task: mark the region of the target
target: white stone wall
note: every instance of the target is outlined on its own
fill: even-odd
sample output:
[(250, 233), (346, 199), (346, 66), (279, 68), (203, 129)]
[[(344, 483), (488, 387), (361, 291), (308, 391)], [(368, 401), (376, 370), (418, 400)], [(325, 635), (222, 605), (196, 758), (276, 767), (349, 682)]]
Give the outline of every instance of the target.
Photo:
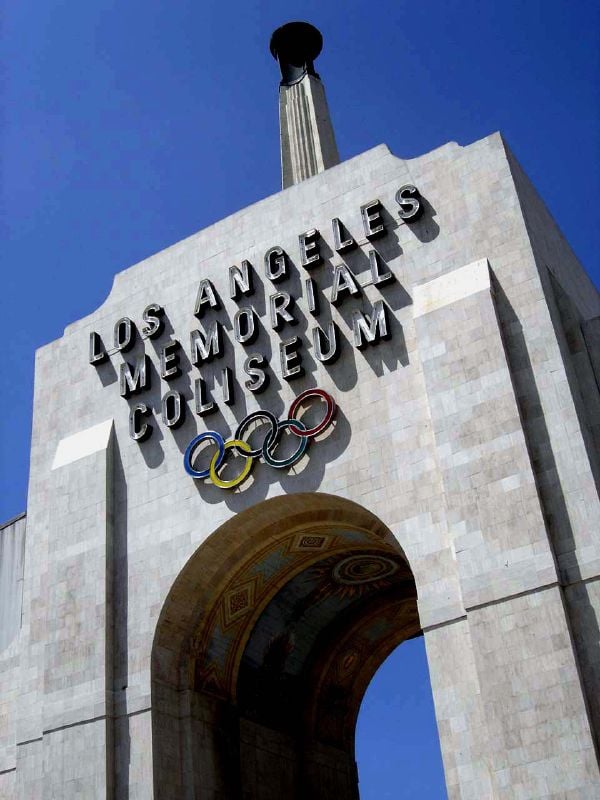
[(25, 515), (21, 515), (0, 528), (0, 797), (13, 797), (16, 771), (16, 742), (15, 727), (20, 659), (19, 655), (21, 622), (26, 525)]
[(25, 543), (26, 519), (24, 513), (0, 528), (0, 654), (8, 648), (20, 631), (21, 623), (22, 597)]
[[(117, 275), (110, 296), (96, 312), (68, 327), (63, 338), (40, 350), (37, 357), (19, 694), (16, 716), (17, 797), (152, 797), (150, 659), (157, 619), (173, 582), (196, 548), (221, 524), (252, 504), (279, 494), (318, 491), (350, 498), (378, 516), (397, 538), (415, 574), (450, 796), (459, 798), (593, 797), (600, 789), (584, 690), (578, 672), (583, 662), (570, 643), (571, 624), (562, 597), (566, 574), (549, 532), (535, 449), (547, 445), (568, 500), (563, 507), (588, 578), (597, 575), (593, 521), (599, 513), (577, 409), (564, 368), (545, 283), (521, 210), (522, 177), (517, 189), (502, 140), (497, 134), (463, 148), (453, 143), (417, 159), (402, 161), (379, 147), (244, 210)], [(151, 390), (133, 398), (153, 408), (153, 437), (140, 445), (128, 435), (128, 402), (119, 396), (118, 373), (123, 356), (130, 362), (141, 347), (96, 368), (87, 363), (90, 331), (110, 340), (114, 323), (125, 315), (140, 323), (143, 309), (152, 301), (164, 305), (169, 323), (166, 336), (180, 339), (189, 357), (188, 332), (215, 317), (229, 325), (238, 305), (228, 298), (228, 268), (244, 259), (255, 265), (258, 286), (254, 301), (265, 329), (252, 349), (266, 353), (274, 371), (271, 388), (258, 399), (238, 391), (237, 402), (202, 420), (194, 415), (191, 397), (195, 366), (169, 385), (154, 375)], [(193, 480), (183, 471), (183, 452), (196, 431), (214, 428), (228, 435), (244, 415), (261, 404), (281, 417), (296, 393), (313, 384), (333, 393), (339, 407), (335, 434), (316, 444), (300, 474), (280, 473), (258, 463), (251, 486), (231, 494)], [(330, 367), (315, 363), (308, 343), (303, 352), (307, 375), (289, 385), (278, 376), (278, 337), (268, 321), (268, 295), (283, 289), (297, 296), (299, 324), (281, 333), (306, 338), (314, 323), (334, 317), (344, 337), (341, 358)], [(305, 278), (313, 276), (327, 298), (331, 282), (329, 264), (343, 261), (332, 249), (331, 218), (340, 217), (361, 247), (346, 260), (363, 280), (368, 272), (367, 250), (376, 248), (397, 278), (389, 287), (371, 287), (334, 310), (322, 299), (323, 313), (313, 320), (301, 291)], [(352, 347), (351, 310), (367, 310), (382, 297), (393, 311), (392, 339), (360, 352)], [(191, 402), (185, 425), (171, 432), (158, 420), (160, 397), (170, 388), (180, 388)], [(423, 219), (411, 226), (399, 220), (394, 194), (405, 183), (416, 184), (428, 205)], [(278, 244), (294, 259), (290, 280), (271, 288), (263, 275), (263, 253)], [(312, 228), (321, 230), (325, 263), (308, 271), (299, 266), (298, 235)], [(368, 243), (361, 230), (360, 206), (376, 198), (382, 202), (388, 235)], [(225, 308), (206, 312), (200, 323), (192, 314), (200, 279), (211, 278)], [(241, 384), (244, 347), (229, 345), (222, 365), (234, 366)], [(547, 438), (526, 418), (537, 398)], [(587, 283), (586, 318), (600, 313)], [(156, 346), (146, 339), (143, 347), (157, 369)]]

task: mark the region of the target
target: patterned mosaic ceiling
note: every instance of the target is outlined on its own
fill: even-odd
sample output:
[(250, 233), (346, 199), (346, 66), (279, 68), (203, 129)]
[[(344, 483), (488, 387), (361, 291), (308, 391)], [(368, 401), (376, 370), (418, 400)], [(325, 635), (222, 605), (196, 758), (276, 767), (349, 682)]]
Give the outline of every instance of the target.
[[(205, 613), (193, 643), (195, 667), (194, 683), (196, 690), (236, 702), (242, 715), (279, 729), (299, 724), (317, 726), (320, 738), (340, 744), (351, 720), (351, 730), (364, 690), (377, 666), (399, 642), (419, 633), (414, 583), (409, 569), (399, 553), (373, 533), (343, 529), (319, 529), (290, 533), (255, 550), (230, 576), (211, 609)], [(331, 706), (331, 696), (338, 692), (337, 702)], [(328, 703), (337, 722), (331, 723)]]

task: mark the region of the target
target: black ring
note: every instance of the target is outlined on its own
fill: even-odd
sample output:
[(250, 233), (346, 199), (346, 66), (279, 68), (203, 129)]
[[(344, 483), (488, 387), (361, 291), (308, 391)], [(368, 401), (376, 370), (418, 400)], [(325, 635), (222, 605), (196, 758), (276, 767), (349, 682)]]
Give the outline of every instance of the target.
[[(247, 415), (239, 424), (235, 434), (234, 438), (239, 440), (246, 441), (243, 435), (250, 423), (257, 419), (263, 419), (267, 420), (271, 423), (272, 429), (271, 433), (266, 435), (265, 440), (269, 435), (274, 436), (278, 430), (278, 421), (274, 414), (265, 410), (257, 410)], [(261, 456), (263, 449), (263, 444), (262, 446), (250, 450), (250, 452), (240, 454), (246, 457), (251, 457), (255, 458)]]

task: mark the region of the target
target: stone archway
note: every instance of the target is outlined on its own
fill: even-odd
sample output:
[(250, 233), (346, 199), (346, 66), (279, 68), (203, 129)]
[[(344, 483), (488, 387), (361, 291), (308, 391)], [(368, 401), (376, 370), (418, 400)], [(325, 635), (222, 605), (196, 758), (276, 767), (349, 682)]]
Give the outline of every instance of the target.
[(401, 641), (421, 634), (413, 574), (397, 541), (379, 519), (356, 503), (329, 495), (314, 493), (274, 498), (242, 512), (215, 531), (197, 550), (173, 584), (159, 619), (152, 654), (153, 737), (155, 797), (162, 798), (278, 800), (282, 797), (358, 799), (358, 784), (354, 755), (354, 731), (361, 700), (369, 681), (381, 663)]

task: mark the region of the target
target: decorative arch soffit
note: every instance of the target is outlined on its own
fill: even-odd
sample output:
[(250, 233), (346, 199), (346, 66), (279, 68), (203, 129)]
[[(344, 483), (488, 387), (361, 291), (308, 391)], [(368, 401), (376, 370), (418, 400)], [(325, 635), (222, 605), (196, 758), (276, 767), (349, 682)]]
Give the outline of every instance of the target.
[[(291, 687), (301, 677), (313, 686), (313, 701), (302, 710), (306, 724), (326, 732), (325, 738), (338, 742), (353, 725), (366, 685), (383, 659), (400, 641), (420, 633), (413, 576), (396, 539), (377, 517), (352, 501), (328, 495), (315, 493), (273, 498), (239, 514), (216, 531), (198, 549), (175, 582), (159, 621), (154, 650), (154, 677), (243, 705), (245, 714), (254, 715), (253, 699), (268, 689), (274, 711), (277, 705), (278, 692), (260, 685), (275, 665)], [(336, 694), (345, 697), (343, 713), (326, 714)], [(332, 729), (332, 718), (339, 719), (338, 731)], [(293, 691), (290, 696), (302, 696), (302, 691)]]

